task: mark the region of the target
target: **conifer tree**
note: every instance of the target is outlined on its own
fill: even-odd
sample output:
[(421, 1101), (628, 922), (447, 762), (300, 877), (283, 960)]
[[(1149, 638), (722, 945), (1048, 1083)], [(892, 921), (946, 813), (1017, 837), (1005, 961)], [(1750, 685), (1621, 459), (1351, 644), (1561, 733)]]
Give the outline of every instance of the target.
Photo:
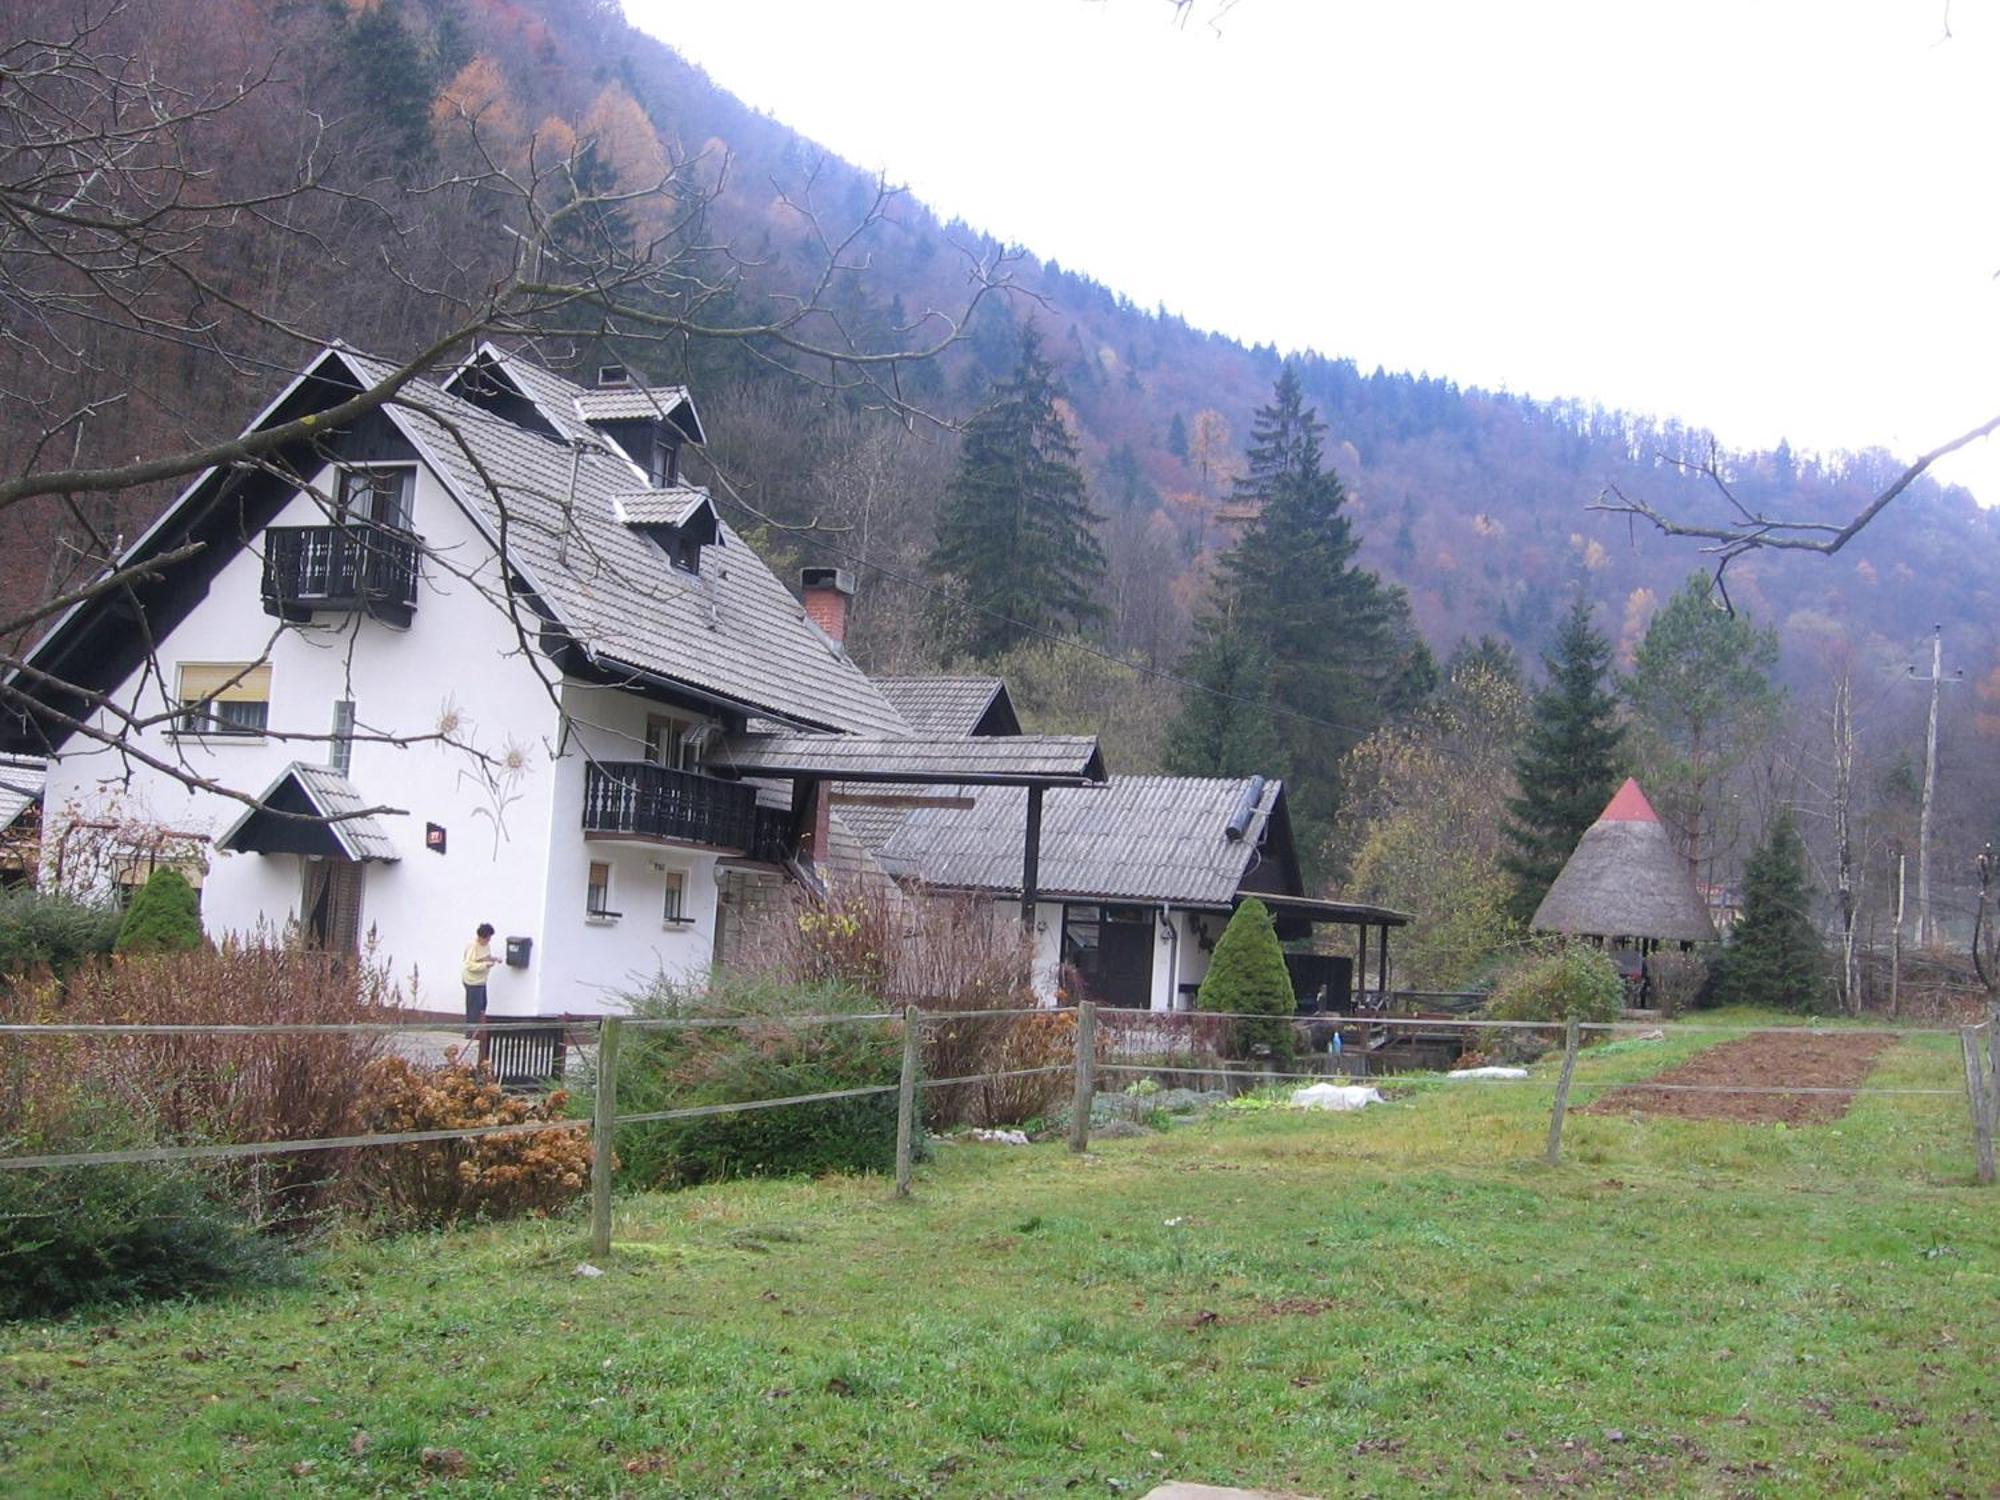
[(134, 896), (118, 931), (113, 950), (121, 954), (152, 954), (198, 950), (204, 942), (197, 895), (181, 872), (169, 866), (157, 867)]
[(1722, 955), (1716, 994), (1723, 1002), (1793, 1010), (1811, 1010), (1825, 998), (1826, 954), (1810, 913), (1813, 893), (1806, 865), (1806, 853), (1793, 815), (1788, 808), (1775, 819), (1764, 842), (1745, 865), (1743, 912)]
[(1607, 682), (1611, 658), (1611, 644), (1593, 625), (1591, 606), (1579, 590), (1557, 636), (1553, 655), (1543, 657), (1549, 680), (1533, 700), (1529, 732), (1513, 767), (1520, 794), (1507, 800), (1503, 866), (1515, 881), (1514, 915), (1528, 921), (1586, 831), (1603, 810), (1619, 784), (1624, 730), (1616, 718), (1616, 700)]
[(1239, 1020), (1231, 1029), (1234, 1052), (1246, 1056), (1253, 1046), (1266, 1045), (1275, 1056), (1289, 1058), (1294, 1048), (1290, 1018), (1296, 1009), (1295, 993), (1269, 909), (1253, 896), (1238, 905), (1216, 946), (1209, 969), (1197, 993), (1197, 1008), (1207, 1012), (1268, 1019)]
[(1093, 529), (1100, 518), (1091, 510), (1074, 442), (1057, 407), (1060, 391), (1032, 326), (1023, 332), (1018, 365), (967, 426), (959, 467), (940, 507), (937, 545), (929, 562), (933, 575), (952, 583), (960, 609), (942, 623), (955, 649), (988, 661), (1036, 633), (1076, 629), (1103, 614), (1094, 596), (1106, 570), (1106, 557)]
[(1166, 730), (1164, 763), (1178, 774), (1232, 777), (1272, 772), (1277, 763), (1278, 743), (1271, 712), (1271, 681), (1268, 660), (1257, 645), (1217, 616), (1204, 621), (1180, 672), (1196, 686), (1184, 690), (1180, 709)]
[[(1201, 653), (1226, 627), (1267, 663), (1271, 702), (1292, 712), (1269, 714), (1278, 752), (1274, 769), (1285, 777), (1301, 848), (1310, 863), (1318, 858), (1339, 800), (1339, 761), (1386, 716), (1414, 705), (1436, 682), (1435, 663), (1412, 631), (1405, 596), (1356, 563), (1359, 541), (1344, 510), (1346, 492), (1323, 458), (1323, 422), (1306, 406), (1296, 370), (1288, 364), (1280, 375), (1271, 404), (1257, 411), (1235, 500), (1257, 514), (1234, 549), (1222, 559), (1212, 610), (1200, 623), (1196, 650), (1182, 670), (1200, 680)], [(1189, 694), (1183, 697), (1182, 718), (1209, 712)], [(1182, 730), (1169, 743), (1200, 744), (1204, 736)], [(1170, 769), (1198, 772), (1209, 768), (1169, 758)]]

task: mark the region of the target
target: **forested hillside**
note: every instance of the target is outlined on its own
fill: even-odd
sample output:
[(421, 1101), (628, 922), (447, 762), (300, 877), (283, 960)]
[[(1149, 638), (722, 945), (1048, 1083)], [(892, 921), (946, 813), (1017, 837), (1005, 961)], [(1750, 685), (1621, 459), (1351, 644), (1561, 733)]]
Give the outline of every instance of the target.
[[(817, 314), (864, 351), (929, 344), (978, 288), (971, 268), (1000, 254), (1007, 227), (939, 223), (918, 203), (896, 198), (876, 217), (877, 183), (733, 98), (602, 0), (133, 0), (101, 33), (196, 100), (234, 99), (187, 133), (219, 199), (294, 180), (310, 163), (339, 193), (299, 210), (242, 210), (197, 241), (208, 280), (185, 304), (230, 335), (142, 340), (111, 324), (88, 329), (74, 358), (0, 353), (10, 393), (3, 433), (20, 467), (114, 462), (231, 432), (321, 338), (406, 356), (451, 326), (448, 307), (512, 253), (505, 218), (468, 163), (528, 164), (568, 149), (612, 199), (595, 211), (628, 239), (697, 241), (726, 268), (706, 291), (707, 322), (770, 314), (826, 273), (828, 241), (865, 225), (825, 280)], [(1046, 643), (1017, 648), (1008, 665), (1036, 702), (1091, 704), (1121, 765), (1155, 765), (1177, 686), (1160, 675), (1184, 660), (1217, 564), (1254, 517), (1237, 495), (1246, 439), (1281, 370), (1280, 353), (1203, 331), (1061, 268), (1055, 245), (1030, 247), (1002, 265), (1010, 291), (981, 301), (959, 340), (934, 360), (895, 368), (901, 413), (806, 361), (774, 359), (751, 339), (676, 336), (620, 349), (652, 378), (693, 384), (711, 437), (708, 478), (729, 515), (781, 564), (834, 560), (860, 574), (853, 649), (877, 670), (936, 665), (938, 582), (925, 569), (960, 442), (953, 429), (1014, 366), (1030, 322), (1055, 373), (1107, 562), (1089, 640), (1142, 672)], [(1407, 591), (1411, 620), (1440, 659), (1461, 639), (1493, 632), (1534, 658), (1581, 585), (1625, 664), (1655, 611), (1701, 561), (1695, 548), (1587, 509), (1608, 485), (1689, 516), (1725, 511), (1717, 486), (1673, 463), (1710, 455), (1707, 435), (1577, 401), (1548, 403), (1455, 385), (1446, 377), (1360, 369), (1331, 351), (1294, 361), (1306, 405), (1317, 410), (1364, 564)], [(1838, 558), (1757, 553), (1729, 570), (1735, 605), (1779, 632), (1787, 681), (1815, 683), (1829, 647), (1842, 642), (1880, 674), (1910, 658), (1936, 621), (1975, 683), (1966, 705), (2000, 732), (2000, 520), (1963, 492), (1923, 480)], [(172, 493), (161, 483), (81, 504), (46, 495), (3, 510), (5, 603), (15, 607), (55, 590)], [(1722, 456), (1725, 478), (1744, 502), (1804, 516), (1844, 517), (1898, 469), (1888, 454), (1806, 455), (1779, 451)], [(520, 331), (551, 362), (586, 365), (602, 352), (586, 319), (572, 338)], [(666, 172), (704, 185), (697, 214), (645, 197), (644, 189)], [(59, 31), (72, 7), (36, 2), (31, 23)]]

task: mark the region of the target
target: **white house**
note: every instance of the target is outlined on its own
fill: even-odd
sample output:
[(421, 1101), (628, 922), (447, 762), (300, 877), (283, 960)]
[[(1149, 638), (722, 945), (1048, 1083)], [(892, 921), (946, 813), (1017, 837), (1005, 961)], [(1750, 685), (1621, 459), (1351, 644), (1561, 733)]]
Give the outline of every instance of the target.
[[(405, 983), (405, 1000), (428, 1011), (459, 1008), (458, 957), (477, 923), (492, 922), (509, 952), (489, 987), (496, 1016), (603, 1011), (656, 975), (699, 977), (715, 954), (719, 887), (743, 872), (787, 870), (806, 880), (828, 841), (823, 781), (953, 778), (980, 787), (1083, 787), (1104, 780), (1094, 739), (1018, 736), (984, 740), (968, 762), (962, 740), (919, 735), (680, 473), (681, 448), (704, 437), (687, 391), (634, 387), (618, 370), (588, 389), (489, 345), (439, 383), (415, 381), (391, 404), (343, 427), (311, 426), (264, 465), (212, 469), (190, 485), (120, 562), (173, 559), (130, 589), (89, 599), (60, 619), (10, 686), (33, 706), (0, 722), (0, 750), (48, 756), (47, 807), (99, 805), (208, 837), (202, 919), (213, 936), (298, 926), (307, 941), (336, 950), (369, 949)], [(257, 430), (322, 413), (391, 373), (380, 361), (334, 346), (291, 382), (251, 424)], [(829, 575), (821, 586), (836, 605), (845, 580)]]

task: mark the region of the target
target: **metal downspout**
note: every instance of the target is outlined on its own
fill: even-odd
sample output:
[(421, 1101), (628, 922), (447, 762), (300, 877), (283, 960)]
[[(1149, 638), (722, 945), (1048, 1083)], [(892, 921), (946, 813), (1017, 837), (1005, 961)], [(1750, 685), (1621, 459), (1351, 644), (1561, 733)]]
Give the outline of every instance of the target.
[(1180, 937), (1173, 920), (1173, 910), (1169, 904), (1163, 902), (1160, 909), (1167, 926), (1170, 942), (1170, 966), (1167, 1013), (1176, 1011), (1179, 995), (1179, 964)]

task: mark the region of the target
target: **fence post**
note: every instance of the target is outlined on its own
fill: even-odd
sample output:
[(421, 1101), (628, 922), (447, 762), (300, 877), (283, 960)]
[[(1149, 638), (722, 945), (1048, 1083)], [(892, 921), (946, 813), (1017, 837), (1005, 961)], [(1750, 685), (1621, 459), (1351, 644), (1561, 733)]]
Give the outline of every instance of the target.
[(1565, 1113), (1579, 1046), (1579, 1020), (1572, 1015), (1566, 1022), (1564, 1058), (1558, 1081), (1548, 1136), (1546, 1157), (1548, 1165), (1555, 1166), (1559, 1162)]
[(600, 1021), (592, 1133), (591, 1208), (591, 1254), (600, 1261), (610, 1255), (612, 1230), (612, 1183), (615, 1133), (617, 1056), (622, 1024), (618, 1018), (608, 1017)]
[(1075, 1079), (1069, 1147), (1073, 1153), (1084, 1153), (1088, 1148), (1091, 1106), (1094, 1095), (1096, 1008), (1093, 1003), (1086, 1001), (1079, 1004), (1076, 1040)]
[(895, 1197), (901, 1198), (909, 1195), (911, 1185), (915, 1090), (920, 1048), (920, 1030), (918, 1007), (906, 1004), (903, 1013), (903, 1051), (898, 1097)]
[(1995, 1181), (1996, 1169), (1993, 1136), (1993, 1114), (1989, 1104), (1987, 1083), (1978, 1028), (1966, 1027), (1960, 1029), (1968, 1101), (1974, 1129), (1978, 1183), (1991, 1184)]

